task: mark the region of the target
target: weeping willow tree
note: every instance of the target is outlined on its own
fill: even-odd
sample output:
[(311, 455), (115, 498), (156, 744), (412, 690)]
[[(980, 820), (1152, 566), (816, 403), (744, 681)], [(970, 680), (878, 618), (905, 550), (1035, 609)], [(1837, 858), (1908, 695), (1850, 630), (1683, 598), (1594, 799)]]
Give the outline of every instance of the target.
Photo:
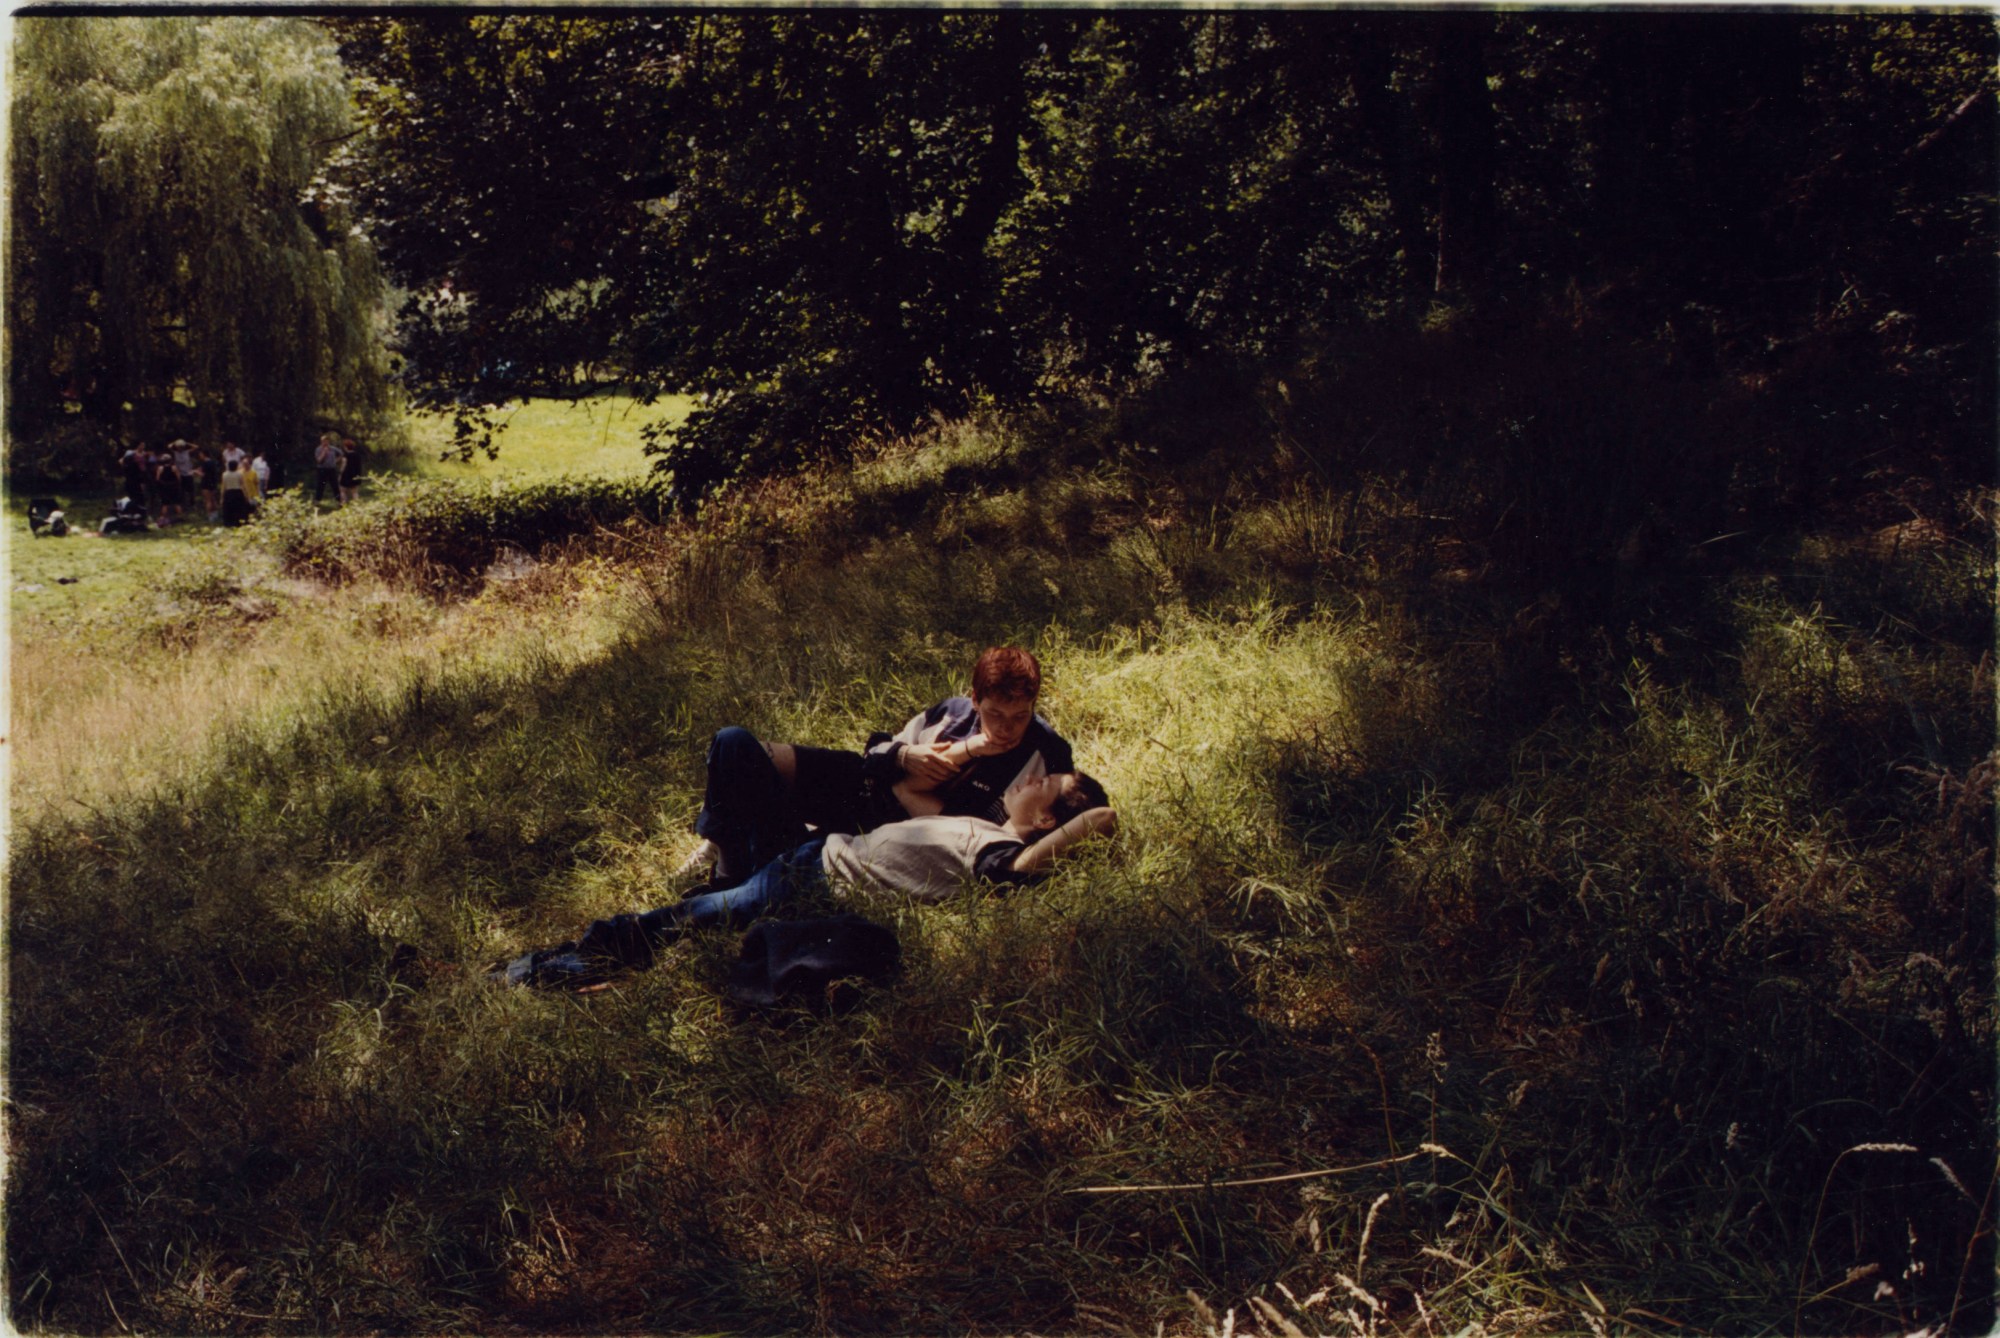
[(367, 427), (387, 406), (382, 285), (372, 247), (348, 215), (326, 167), (355, 127), (345, 74), (329, 36), (313, 21), (277, 17), (28, 17), (15, 22), (11, 100), (8, 341), (9, 428), (19, 440), (79, 415), (121, 435), (148, 436), (187, 423), (210, 440), (224, 433), (292, 453), (316, 419)]

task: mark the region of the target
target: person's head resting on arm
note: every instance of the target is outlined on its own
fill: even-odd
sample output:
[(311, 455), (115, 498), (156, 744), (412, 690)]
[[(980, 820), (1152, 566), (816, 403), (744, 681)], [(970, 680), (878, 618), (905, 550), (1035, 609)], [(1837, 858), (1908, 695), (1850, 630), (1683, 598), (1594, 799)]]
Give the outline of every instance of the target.
[(1033, 653), (1013, 647), (994, 647), (984, 652), (975, 663), (972, 676), (971, 696), (978, 719), (978, 728), (994, 751), (1003, 752), (1020, 743), (1033, 720), (1042, 680), (1041, 668)]
[(1002, 797), (1007, 817), (1006, 826), (1026, 844), (1013, 863), (1015, 873), (1039, 872), (1077, 841), (1116, 829), (1116, 817), (1102, 783), (1082, 772), (1052, 774), (1018, 782)]

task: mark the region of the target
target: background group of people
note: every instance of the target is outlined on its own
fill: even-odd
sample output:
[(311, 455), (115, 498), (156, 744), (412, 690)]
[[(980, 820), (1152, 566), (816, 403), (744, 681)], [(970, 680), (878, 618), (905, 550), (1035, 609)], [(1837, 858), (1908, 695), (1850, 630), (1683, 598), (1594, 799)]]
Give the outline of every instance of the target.
[[(133, 507), (147, 509), (156, 524), (164, 526), (186, 519), (189, 508), (198, 503), (209, 523), (236, 526), (253, 516), (273, 487), (282, 484), (277, 467), (261, 448), (248, 452), (229, 440), (213, 455), (205, 446), (177, 439), (156, 449), (141, 445), (128, 448), (120, 458), (122, 493)], [(329, 432), (321, 435), (314, 454), (316, 480), (313, 498), (316, 505), (329, 489), (337, 506), (353, 501), (358, 494), (361, 454), (355, 441)]]

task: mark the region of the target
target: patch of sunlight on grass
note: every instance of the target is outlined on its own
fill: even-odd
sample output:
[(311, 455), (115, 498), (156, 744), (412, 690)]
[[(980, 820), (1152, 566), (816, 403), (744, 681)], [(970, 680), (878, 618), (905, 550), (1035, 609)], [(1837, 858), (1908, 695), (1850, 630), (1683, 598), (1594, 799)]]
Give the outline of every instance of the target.
[(105, 494), (58, 495), (72, 528), (65, 538), (33, 537), (27, 521), (27, 496), (10, 494), (6, 508), (5, 529), (10, 611), (15, 620), (46, 618), (59, 623), (149, 598), (149, 585), (188, 545), (206, 540), (212, 529), (204, 523), (184, 523), (144, 533), (106, 537), (96, 534), (97, 523), (110, 511), (113, 499)]
[[(33, 538), (26, 519), (28, 495), (8, 495), (4, 533), (12, 618), (28, 624), (17, 636), (56, 640), (83, 623), (151, 602), (149, 592), (177, 555), (219, 531), (198, 519), (136, 535), (101, 538), (94, 532), (116, 493), (58, 494), (73, 530), (65, 539)], [(650, 423), (683, 419), (693, 403), (690, 396), (667, 396), (648, 407), (627, 396), (597, 396), (574, 401), (539, 399), (515, 402), (496, 416), (505, 426), (497, 460), (439, 461), (439, 454), (451, 444), (449, 415), (411, 413), (402, 428), (410, 447), (407, 457), (383, 456), (365, 460), (361, 497), (372, 495), (367, 474), (389, 469), (463, 481), (547, 482), (566, 477), (638, 478), (648, 473), (652, 462), (642, 451), (641, 429)], [(309, 492), (310, 470), (298, 469), (295, 483)]]
[(416, 597), (366, 585), (325, 592), (291, 603), (281, 616), (178, 649), (143, 642), (135, 636), (76, 639), (16, 635), (10, 651), (14, 741), (11, 806), (17, 823), (62, 804), (99, 802), (104, 796), (190, 780), (210, 764), (209, 752), (228, 731), (280, 729), (323, 698), (329, 687), (387, 686), (427, 670), (469, 671), (485, 664), (499, 671), (533, 653), (579, 664), (599, 654), (619, 636), (629, 596), (614, 581), (578, 588), (573, 597), (510, 603), (482, 599), (443, 609)]
[(1152, 851), (1169, 851), (1203, 845), (1216, 854), (1261, 850), (1281, 828), (1267, 762), (1277, 745), (1324, 730), (1337, 730), (1348, 703), (1343, 684), (1346, 671), (1367, 655), (1355, 632), (1325, 618), (1288, 625), (1267, 605), (1240, 621), (1215, 621), (1191, 615), (1171, 616), (1158, 629), (1126, 630), (1084, 645), (1056, 628), (1037, 647), (1046, 662), (1062, 666), (1060, 681), (1048, 694), (1045, 708), (1074, 745), (1079, 765), (1104, 781), (1129, 833)]
[(463, 480), (543, 481), (572, 475), (618, 478), (643, 476), (652, 464), (642, 450), (641, 429), (655, 422), (681, 420), (693, 406), (691, 396), (666, 396), (648, 406), (628, 396), (604, 395), (575, 400), (534, 399), (510, 402), (494, 415), (505, 430), (497, 434), (498, 459), (489, 460), (479, 453), (469, 462), (438, 459), (453, 444), (451, 415), (410, 413), (405, 426), (413, 457), (409, 467), (423, 475)]

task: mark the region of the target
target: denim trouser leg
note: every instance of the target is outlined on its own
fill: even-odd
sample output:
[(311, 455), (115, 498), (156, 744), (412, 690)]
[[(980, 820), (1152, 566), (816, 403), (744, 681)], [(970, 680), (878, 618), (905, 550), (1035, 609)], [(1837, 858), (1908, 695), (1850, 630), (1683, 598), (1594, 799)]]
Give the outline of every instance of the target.
[(494, 974), (509, 984), (575, 988), (598, 983), (620, 968), (650, 967), (659, 950), (686, 930), (719, 926), (740, 927), (795, 896), (809, 894), (826, 886), (821, 856), (826, 838), (818, 836), (765, 865), (742, 884), (640, 914), (627, 913), (592, 922), (579, 940), (518, 957)]
[(694, 896), (667, 910), (680, 924), (692, 929), (721, 925), (740, 927), (797, 895), (809, 894), (825, 886), (821, 854), (826, 838), (818, 836), (763, 866), (741, 884), (728, 889)]
[(715, 843), (722, 855), (722, 864), (737, 876), (760, 868), (802, 842), (806, 833), (788, 789), (761, 742), (745, 728), (730, 726), (715, 733), (707, 753), (704, 804), (695, 824), (697, 833)]

